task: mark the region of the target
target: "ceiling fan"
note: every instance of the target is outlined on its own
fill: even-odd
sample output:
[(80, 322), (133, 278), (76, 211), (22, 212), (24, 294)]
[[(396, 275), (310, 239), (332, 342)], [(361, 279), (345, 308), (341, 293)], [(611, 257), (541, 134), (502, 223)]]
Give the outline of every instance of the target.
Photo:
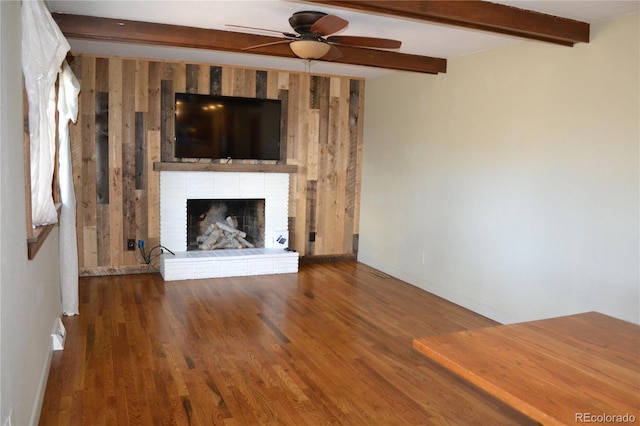
[(335, 15), (314, 11), (301, 11), (295, 13), (289, 18), (289, 22), (295, 33), (260, 28), (235, 25), (227, 25), (231, 27), (256, 30), (282, 34), (287, 39), (246, 47), (241, 50), (249, 50), (272, 45), (288, 43), (290, 48), (296, 56), (306, 60), (319, 59), (327, 61), (337, 60), (342, 57), (342, 53), (336, 45), (385, 49), (398, 49), (401, 45), (400, 41), (382, 38), (333, 35), (345, 29), (349, 25), (348, 21)]

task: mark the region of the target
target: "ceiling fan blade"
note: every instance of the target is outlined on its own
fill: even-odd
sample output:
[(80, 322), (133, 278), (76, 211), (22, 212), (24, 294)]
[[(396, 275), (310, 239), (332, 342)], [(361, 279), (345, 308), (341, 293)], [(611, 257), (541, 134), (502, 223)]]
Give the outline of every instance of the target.
[(287, 39), (282, 39), (284, 40), (280, 40), (272, 42), (265, 43), (244, 48), (241, 49), (242, 51), (255, 49), (258, 48), (274, 45), (286, 43), (290, 43), (291, 41)]
[(276, 30), (254, 27), (238, 25), (229, 24), (225, 24), (226, 27), (242, 29), (246, 29), (260, 31), (264, 32), (275, 33), (283, 35), (286, 37), (297, 38), (297, 35), (292, 33), (284, 32)]
[(336, 46), (332, 45), (330, 45), (330, 49), (327, 54), (324, 55), (321, 59), (321, 60), (326, 61), (331, 61), (336, 60), (342, 57), (343, 56), (341, 51)]
[(318, 34), (324, 36), (330, 35), (340, 31), (344, 29), (349, 25), (348, 21), (339, 17), (335, 15), (325, 15), (316, 21), (311, 27), (310, 31), (314, 34)]
[(326, 38), (328, 42), (347, 46), (364, 47), (387, 49), (398, 49), (401, 45), (401, 41), (389, 39), (369, 37), (351, 36), (333, 36)]

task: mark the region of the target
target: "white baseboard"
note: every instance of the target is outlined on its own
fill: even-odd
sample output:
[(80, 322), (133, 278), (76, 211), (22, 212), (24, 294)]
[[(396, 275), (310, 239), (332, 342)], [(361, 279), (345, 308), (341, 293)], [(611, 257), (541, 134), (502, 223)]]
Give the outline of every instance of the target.
[(28, 424), (34, 426), (38, 425), (48, 380), (52, 358), (53, 350), (49, 350), (43, 366), (34, 403)]
[(510, 324), (524, 321), (523, 320), (479, 301), (467, 297), (461, 294), (454, 292), (442, 285), (412, 275), (388, 265), (375, 259), (358, 254), (358, 261), (372, 267), (380, 270), (392, 276), (431, 293), (442, 298), (502, 324)]

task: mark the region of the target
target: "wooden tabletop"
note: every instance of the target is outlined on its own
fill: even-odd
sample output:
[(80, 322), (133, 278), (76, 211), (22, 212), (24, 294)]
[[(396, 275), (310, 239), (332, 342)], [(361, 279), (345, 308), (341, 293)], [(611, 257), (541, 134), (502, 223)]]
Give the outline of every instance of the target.
[(432, 360), (457, 374), (528, 416), (545, 425), (558, 425), (582, 423), (619, 423), (640, 422), (640, 326), (594, 312), (523, 323), (414, 339), (413, 347)]

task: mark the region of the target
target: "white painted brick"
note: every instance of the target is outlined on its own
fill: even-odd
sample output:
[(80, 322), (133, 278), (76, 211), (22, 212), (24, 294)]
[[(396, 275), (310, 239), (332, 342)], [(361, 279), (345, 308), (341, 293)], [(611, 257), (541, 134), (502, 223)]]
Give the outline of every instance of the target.
[(277, 261), (274, 266), (274, 274), (285, 273), (298, 273), (298, 257), (294, 258), (290, 257), (288, 258), (284, 258)]
[[(165, 255), (161, 258), (161, 272), (165, 280), (176, 280), (225, 276), (237, 276), (297, 272), (298, 264), (298, 253), (282, 252), (283, 245), (274, 241), (280, 235), (288, 239), (288, 207), (289, 175), (281, 173), (238, 173), (216, 172), (172, 172), (162, 171), (160, 178), (161, 182), (160, 211), (160, 243), (176, 253), (176, 257)], [(188, 198), (206, 199), (265, 198), (265, 249), (226, 250), (217, 250), (210, 252), (186, 252), (186, 203)]]
[(213, 187), (213, 194), (215, 194), (215, 198), (239, 198), (240, 192), (240, 173), (234, 173), (214, 172), (213, 175), (214, 182)]
[(220, 262), (221, 268), (221, 276), (248, 276), (248, 263), (247, 259), (243, 258), (233, 258), (235, 259), (230, 259)]
[(256, 198), (262, 199), (265, 198), (265, 173), (240, 173), (239, 189), (240, 193), (238, 198), (245, 198), (249, 199)]
[(271, 257), (250, 257), (248, 260), (248, 268), (247, 275), (266, 275), (274, 273), (274, 259)]
[(193, 266), (193, 274), (195, 279), (206, 278), (212, 278), (221, 277), (221, 262), (214, 259), (206, 259), (202, 261), (194, 261)]
[(209, 194), (213, 193), (214, 189), (214, 174), (209, 172), (192, 172), (187, 174), (187, 190), (186, 199), (204, 199), (209, 198)]
[(187, 252), (182, 252), (175, 255), (165, 254), (161, 257), (160, 270), (163, 277), (166, 281), (236, 276), (244, 276), (286, 273), (296, 273), (298, 269), (299, 255), (295, 252), (290, 252), (280, 249), (265, 249), (222, 250)]

